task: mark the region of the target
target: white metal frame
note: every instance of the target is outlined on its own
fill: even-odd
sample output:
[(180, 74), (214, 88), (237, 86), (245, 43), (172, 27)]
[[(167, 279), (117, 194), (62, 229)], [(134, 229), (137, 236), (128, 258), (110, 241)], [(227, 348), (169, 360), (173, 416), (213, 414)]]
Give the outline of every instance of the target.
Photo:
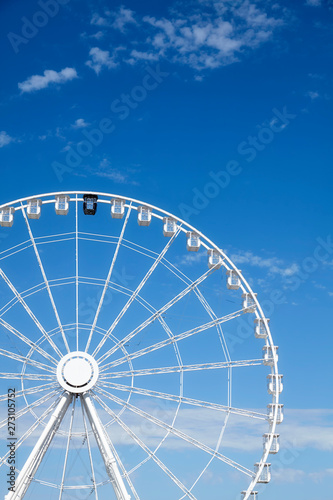
[[(229, 387), (229, 400), (226, 406), (169, 394), (118, 384), (115, 380), (120, 377), (129, 377), (163, 373), (180, 373), (181, 377), (185, 371), (228, 369), (231, 377), (231, 369), (238, 366), (249, 366), (263, 363), (262, 359), (232, 361), (220, 325), (250, 311), (255, 315), (255, 321), (264, 325), (267, 335), (264, 339), (265, 349), (271, 353), (269, 363), (271, 379), (279, 381), (277, 349), (273, 342), (268, 322), (257, 299), (241, 272), (221, 249), (194, 227), (174, 215), (142, 201), (114, 194), (96, 192), (99, 204), (111, 204), (112, 199), (124, 200), (126, 214), (93, 323), (89, 328), (88, 340), (82, 355), (87, 354), (94, 332), (99, 330), (97, 322), (108, 288), (115, 285), (111, 280), (114, 267), (130, 215), (141, 206), (149, 207), (152, 217), (161, 220), (161, 232), (166, 217), (176, 221), (177, 229), (158, 256), (152, 254), (153, 264), (135, 291), (127, 291), (125, 287), (116, 287), (118, 291), (129, 295), (126, 304), (108, 330), (102, 334), (102, 339), (91, 355), (102, 368), (85, 390), (67, 386), (52, 414), (33, 450), (18, 477), (15, 492), (7, 495), (5, 500), (17, 500), (23, 498), (41, 462), (69, 407), (72, 403), (72, 414), (62, 482), (60, 486), (60, 499), (64, 488), (64, 479), (75, 406), (75, 396), (80, 396), (92, 470), (95, 498), (98, 498), (95, 476), (85, 416), (89, 421), (117, 499), (130, 500), (124, 478), (135, 499), (139, 499), (129, 476), (118, 456), (93, 404), (93, 398), (110, 415), (147, 454), (183, 492), (182, 498), (196, 498), (191, 491), (214, 458), (221, 460), (250, 477), (250, 485), (242, 493), (244, 500), (253, 497), (255, 485), (259, 482), (266, 467), (269, 453), (276, 435), (276, 427), (281, 406), (279, 400), (281, 389), (270, 391), (272, 399), (263, 455), (257, 463), (255, 473), (221, 454), (218, 450), (229, 415), (236, 414), (267, 421), (265, 414), (231, 407), (231, 380)], [(15, 299), (0, 310), (0, 325), (30, 347), (29, 355), (25, 357), (0, 348), (0, 355), (13, 358), (24, 365), (21, 373), (0, 373), (0, 378), (28, 380), (49, 381), (44, 388), (34, 389), (37, 393), (57, 386), (56, 370), (65, 357), (53, 340), (53, 335), (46, 331), (28, 305), (25, 299), (29, 294), (38, 293), (39, 287), (20, 293), (1, 268), (1, 259), (7, 256), (6, 252), (0, 252), (0, 277), (13, 293)], [(240, 279), (240, 291), (250, 297), (254, 305), (218, 319), (198, 288), (215, 269), (213, 266), (195, 281), (190, 280), (165, 259), (168, 250), (179, 234), (194, 232), (200, 239), (200, 245), (209, 252), (216, 252), (221, 258), (216, 269), (223, 265), (228, 275), (233, 270)], [(196, 406), (215, 409), (226, 415), (219, 442), (215, 450), (175, 428), (174, 422), (170, 425), (130, 404), (128, 400), (111, 395), (105, 388), (115, 388), (119, 390), (177, 402)], [(156, 451), (149, 449), (121, 418), (121, 413), (125, 408), (164, 429), (166, 433), (163, 441), (169, 434), (173, 434), (207, 453), (210, 457), (206, 467), (191, 487), (187, 488), (156, 456)], [(213, 327), (217, 327), (227, 362), (183, 365), (177, 346), (177, 342)], [(139, 293), (156, 268), (161, 262), (184, 282), (184, 290), (157, 311), (143, 300)], [(174, 336), (163, 318), (163, 314), (192, 290), (210, 316), (211, 321)], [(0, 206), (0, 210), (11, 207), (14, 211), (14, 226), (11, 231), (15, 230), (16, 212), (21, 212), (27, 227), (29, 238), (26, 244), (32, 245), (41, 273), (43, 281), (40, 286), (46, 287), (67, 355), (71, 355), (66, 336), (66, 329), (74, 327), (62, 325), (51, 288), (58, 285), (47, 278), (39, 250), (39, 241), (34, 237), (26, 211), (30, 196)], [(97, 355), (108, 339), (112, 339), (114, 330), (135, 299), (152, 313), (149, 318), (101, 356)], [(41, 200), (42, 205), (55, 203), (55, 196), (68, 196), (69, 204), (74, 203), (76, 212), (75, 240), (76, 244), (76, 272), (73, 278), (76, 288), (76, 335), (78, 352), (79, 304), (79, 284), (85, 280), (79, 274), (79, 244), (78, 205), (82, 203), (84, 191), (69, 191), (34, 195), (34, 199)], [(179, 365), (175, 366), (137, 370), (109, 371), (126, 361), (130, 368), (132, 360), (155, 350), (161, 349), (168, 345), (173, 345)], [(35, 344), (1, 317), (16, 303), (20, 303), (39, 329), (42, 335), (40, 342)], [(161, 324), (167, 335), (166, 339), (130, 354), (126, 352), (126, 344), (145, 328), (156, 320)], [(31, 404), (26, 400), (27, 389), (21, 391), (27, 405), (17, 416), (23, 416), (56, 394), (58, 390), (52, 391)], [(109, 398), (123, 409), (117, 414), (105, 403)], [(34, 366), (40, 373), (24, 375), (26, 365)], [(124, 354), (115, 361), (107, 361), (118, 348)], [(39, 352), (45, 359), (45, 363), (33, 359), (33, 352)], [(52, 354), (46, 352), (43, 345), (52, 346)], [(67, 234), (54, 236), (65, 239)], [(44, 421), (36, 416), (37, 424)], [(9, 249), (12, 253), (21, 249)], [(93, 391), (98, 384), (98, 393)], [(2, 421), (0, 428), (6, 424)]]

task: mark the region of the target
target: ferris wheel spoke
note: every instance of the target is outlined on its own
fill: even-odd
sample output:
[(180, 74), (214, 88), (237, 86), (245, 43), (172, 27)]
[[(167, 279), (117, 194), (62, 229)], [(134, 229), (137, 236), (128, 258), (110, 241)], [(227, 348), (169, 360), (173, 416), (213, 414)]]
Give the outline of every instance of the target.
[(75, 298), (76, 306), (75, 304), (76, 320), (76, 350), (79, 351), (78, 343), (79, 345), (79, 330), (78, 326), (79, 320), (79, 254), (78, 231), (78, 197), (76, 193), (75, 204)]
[(234, 319), (247, 312), (247, 309), (243, 309), (219, 318), (213, 320), (198, 327), (192, 329), (188, 331), (171, 337), (140, 350), (123, 357), (119, 358), (119, 359), (104, 365), (101, 369), (101, 373), (108, 369), (120, 365), (124, 363), (130, 359), (131, 360), (142, 356), (154, 351), (165, 347), (171, 344), (175, 344), (179, 341), (190, 337), (217, 325)]
[[(54, 383), (48, 383), (50, 384), (39, 385), (41, 386), (36, 386), (26, 389), (18, 391), (15, 391), (15, 398), (21, 397), (21, 396), (33, 394), (46, 391), (47, 390), (55, 388), (58, 385)], [(1, 395), (0, 396), (0, 402), (8, 399), (8, 393), (5, 394)]]
[[(208, 313), (212, 320), (217, 318), (216, 314), (215, 313), (202, 293), (199, 289), (197, 289), (194, 291), (198, 298), (201, 303)], [(228, 348), (223, 332), (221, 325), (217, 326), (218, 333), (223, 351), (226, 360), (230, 361), (230, 356)]]
[(185, 397), (181, 395), (176, 395), (154, 391), (138, 387), (106, 382), (99, 382), (98, 387), (113, 389), (125, 392), (129, 392), (160, 399), (189, 405), (207, 409), (214, 410), (226, 413), (231, 413), (263, 420), (267, 420), (267, 416), (258, 412), (254, 412), (231, 407), (226, 405), (190, 398)]
[(49, 354), (37, 344), (33, 342), (23, 334), (7, 322), (0, 317), (0, 325), (4, 327), (6, 330), (10, 332), (30, 347), (49, 360), (52, 364), (57, 365), (57, 362), (54, 357)]
[(56, 319), (66, 348), (68, 353), (70, 350), (68, 344), (58, 312), (53, 296), (48, 279), (47, 279), (43, 264), (40, 256), (36, 242), (34, 237), (24, 208), (22, 202), (21, 203), (22, 209), (22, 213), (24, 217), (29, 234), (30, 239), (33, 246), (36, 258), (43, 278), (49, 297)]
[[(193, 489), (200, 480), (209, 467), (213, 461), (215, 456), (211, 456), (208, 461), (207, 463), (193, 483), (190, 489), (191, 492)], [(222, 440), (230, 414), (228, 413), (225, 417), (222, 429), (221, 430), (219, 437), (216, 444), (215, 449), (216, 453), (219, 450)], [(178, 500), (182, 500), (186, 497), (184, 496)]]
[(102, 339), (99, 344), (94, 351), (93, 356), (95, 356), (100, 350), (115, 328), (130, 306), (136, 298), (145, 284), (151, 276), (154, 271), (158, 265), (164, 257), (168, 250), (179, 234), (181, 230), (179, 225), (177, 230), (174, 234), (169, 240), (148, 271), (140, 283), (114, 321), (108, 331)]
[(53, 373), (55, 373), (55, 369), (35, 360), (29, 359), (21, 355), (14, 353), (15, 352), (5, 350), (0, 348), (0, 357), (1, 355), (10, 359), (14, 359), (23, 363), (26, 363), (39, 369)]
[(53, 375), (36, 374), (18, 373), (20, 372), (12, 373), (0, 372), (0, 379), (15, 380), (15, 379), (22, 380), (20, 379), (27, 380), (36, 380), (40, 381), (51, 380), (56, 380), (56, 375), (52, 376)]
[(229, 458), (211, 448), (203, 443), (170, 425), (164, 422), (150, 414), (127, 402), (111, 394), (100, 388), (98, 392), (119, 405), (127, 408), (134, 413), (162, 428), (168, 431), (175, 436), (190, 444), (208, 454), (231, 466), (248, 476), (253, 477), (253, 472)]
[[(38, 426), (51, 412), (56, 406), (61, 398), (59, 398), (53, 402), (43, 413), (30, 427), (23, 435), (23, 436), (18, 439), (16, 443), (16, 449), (17, 449), (28, 439)], [(0, 467), (5, 463), (10, 453), (10, 450), (9, 452), (8, 452), (1, 458), (0, 459)]]
[[(16, 413), (16, 420), (21, 417), (28, 413), (30, 410), (43, 404), (52, 398), (60, 393), (61, 391), (60, 389), (56, 389), (45, 395), (34, 402), (28, 405), (20, 410)], [(1, 421), (0, 422), (0, 429), (9, 423), (7, 418)]]
[[(132, 439), (136, 443), (140, 446), (139, 447), (147, 453), (148, 457), (152, 459), (159, 467), (190, 499), (195, 500), (197, 499), (193, 495), (186, 487), (168, 468), (145, 443), (126, 425), (118, 415), (111, 410), (97, 394), (93, 394), (94, 399), (98, 402), (101, 406), (122, 428)], [(148, 460), (143, 460), (142, 463), (146, 462)]]
[(151, 324), (169, 309), (193, 290), (200, 284), (209, 276), (213, 273), (215, 269), (209, 269), (209, 270), (192, 283), (192, 282), (181, 292), (152, 315), (131, 332), (123, 339), (116, 345), (99, 358), (99, 363), (103, 361), (110, 356), (122, 346), (127, 343), (145, 328)]
[(14, 294), (18, 300), (24, 308), (36, 325), (43, 335), (47, 340), (61, 359), (62, 354), (58, 347), (55, 344), (52, 339), (45, 330), (29, 307), (24, 300), (21, 295), (16, 289), (4, 272), (0, 267), (0, 275)]
[(219, 362), (198, 364), (170, 366), (164, 367), (141, 369), (136, 370), (118, 371), (107, 373), (102, 373), (99, 380), (103, 380), (127, 377), (153, 375), (169, 373), (176, 373), (207, 370), (220, 369), (225, 369), (237, 367), (248, 366), (263, 365), (263, 359), (254, 359), (252, 360), (242, 360), (226, 362)]
[(131, 211), (131, 203), (128, 209), (126, 216), (117, 244), (116, 248), (109, 270), (107, 277), (99, 303), (95, 316), (89, 337), (87, 343), (85, 351), (86, 352), (88, 351), (91, 341), (93, 333), (95, 329), (98, 319), (105, 297), (106, 292), (108, 288), (111, 278), (112, 274), (117, 258), (120, 247), (122, 243), (125, 231), (129, 218)]
[(66, 472), (68, 457), (69, 452), (70, 442), (72, 438), (72, 432), (73, 424), (75, 409), (76, 398), (73, 398), (71, 415), (70, 420), (69, 429), (66, 447), (64, 462), (62, 476), (60, 487), (59, 500), (61, 500), (63, 495), (64, 485)]

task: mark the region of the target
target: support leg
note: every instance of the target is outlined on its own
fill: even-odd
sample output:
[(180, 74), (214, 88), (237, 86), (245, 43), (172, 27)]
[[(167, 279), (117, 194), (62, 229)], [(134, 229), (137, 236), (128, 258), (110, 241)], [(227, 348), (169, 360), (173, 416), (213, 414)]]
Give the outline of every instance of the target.
[(15, 490), (10, 492), (5, 496), (5, 500), (21, 500), (27, 491), (31, 483), (54, 436), (59, 427), (70, 404), (73, 396), (66, 392), (61, 397), (60, 401), (51, 416), (49, 421), (22, 469), (16, 481)]
[(116, 460), (111, 450), (110, 441), (108, 436), (100, 420), (89, 393), (85, 393), (82, 397), (82, 403), (90, 423), (97, 443), (104, 462), (105, 464), (106, 470), (111, 480), (114, 491), (118, 500), (130, 500), (131, 496), (127, 493), (125, 485), (118, 468)]

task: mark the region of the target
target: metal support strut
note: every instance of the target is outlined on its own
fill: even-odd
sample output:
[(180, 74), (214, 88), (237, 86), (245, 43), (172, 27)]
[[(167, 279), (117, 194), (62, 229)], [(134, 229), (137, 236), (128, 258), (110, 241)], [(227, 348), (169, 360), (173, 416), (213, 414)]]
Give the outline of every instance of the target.
[(39, 467), (46, 452), (51, 443), (54, 436), (58, 429), (69, 406), (74, 395), (64, 392), (57, 406), (52, 414), (48, 423), (33, 449), (30, 455), (20, 473), (16, 481), (14, 492), (10, 492), (5, 496), (5, 500), (21, 500), (24, 496)]
[(88, 393), (82, 394), (82, 404), (87, 415), (105, 465), (107, 473), (111, 480), (114, 491), (118, 500), (130, 500), (130, 496), (127, 492), (124, 482), (118, 468), (116, 460), (111, 450), (111, 444), (108, 436), (104, 429), (91, 398)]

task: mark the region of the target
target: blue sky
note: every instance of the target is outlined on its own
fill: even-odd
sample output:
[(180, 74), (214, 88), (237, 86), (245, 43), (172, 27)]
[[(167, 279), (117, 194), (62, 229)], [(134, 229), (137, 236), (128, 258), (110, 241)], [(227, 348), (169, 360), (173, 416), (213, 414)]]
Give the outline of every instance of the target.
[(194, 0), (190, 2), (122, 2), (53, 0), (53, 11), (47, 2), (19, 1), (0, 4), (2, 78), (0, 89), (0, 160), (1, 164), (0, 203), (39, 193), (67, 190), (104, 191), (144, 200), (187, 220), (227, 252), (248, 278), (271, 319), (272, 333), (280, 352), (280, 369), (285, 377), (284, 401), (287, 419), (279, 431), (286, 448), (285, 456), (272, 459), (277, 471), (270, 486), (259, 495), (264, 499), (293, 498), (331, 500), (333, 435), (331, 314), (333, 297), (332, 192), (332, 35), (333, 5), (329, 0), (310, 0), (299, 2), (278, 2)]

